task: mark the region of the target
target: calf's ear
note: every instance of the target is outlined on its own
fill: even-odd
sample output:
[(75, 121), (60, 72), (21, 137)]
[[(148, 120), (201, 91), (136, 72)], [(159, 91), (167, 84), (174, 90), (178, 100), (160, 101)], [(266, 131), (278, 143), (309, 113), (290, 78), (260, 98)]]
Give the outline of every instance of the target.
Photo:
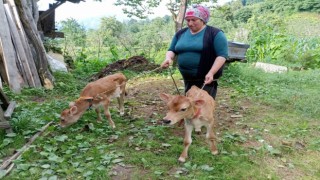
[(200, 99), (198, 100), (196, 100), (194, 101), (196, 106), (198, 106), (198, 107), (203, 105), (205, 102), (204, 100)]
[(76, 113), (77, 113), (77, 106), (72, 106), (70, 109), (70, 114), (73, 115)]
[(164, 102), (168, 102), (171, 97), (171, 95), (164, 93), (160, 93), (159, 95), (160, 99), (164, 101)]
[(69, 104), (69, 108), (73, 107), (75, 104), (75, 102), (70, 102)]

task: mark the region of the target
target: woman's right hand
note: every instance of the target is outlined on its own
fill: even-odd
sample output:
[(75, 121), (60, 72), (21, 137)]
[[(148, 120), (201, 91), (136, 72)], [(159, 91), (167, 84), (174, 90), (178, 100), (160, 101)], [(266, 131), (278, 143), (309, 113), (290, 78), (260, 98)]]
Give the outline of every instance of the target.
[(163, 62), (161, 65), (162, 68), (168, 68), (169, 66), (172, 62), (172, 60), (171, 59), (167, 59), (164, 61)]

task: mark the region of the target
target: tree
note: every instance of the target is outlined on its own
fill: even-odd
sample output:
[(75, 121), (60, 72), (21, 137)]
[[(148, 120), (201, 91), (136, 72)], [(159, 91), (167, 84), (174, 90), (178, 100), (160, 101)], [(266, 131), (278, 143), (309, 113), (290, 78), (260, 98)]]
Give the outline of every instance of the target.
[(61, 21), (61, 26), (60, 31), (64, 32), (65, 37), (63, 40), (64, 48), (64, 53), (69, 52), (67, 53), (72, 52), (73, 59), (74, 57), (75, 59), (77, 52), (77, 47), (79, 47), (84, 48), (85, 46), (86, 40), (85, 42), (86, 33), (85, 28), (81, 25), (74, 19), (72, 18), (70, 18), (64, 21)]
[(146, 0), (116, 0), (118, 1), (114, 4), (118, 6), (123, 5), (126, 7), (124, 9), (123, 7), (123, 12), (129, 17), (137, 17), (141, 19), (146, 19), (148, 14), (153, 14), (152, 8), (158, 7), (161, 1), (162, 0), (150, 0), (146, 2), (144, 1)]
[(225, 20), (233, 22), (234, 21), (234, 17), (233, 12), (230, 6), (225, 5), (225, 6), (218, 7), (217, 10), (219, 11), (221, 15)]
[(137, 33), (136, 32), (133, 36), (137, 39), (138, 39), (136, 46), (138, 49), (139, 54), (146, 56), (149, 59), (154, 60), (154, 57), (165, 47), (166, 47), (168, 42), (164, 39), (168, 39), (168, 35), (169, 33), (171, 38), (172, 31), (162, 31), (158, 29), (167, 29), (168, 25), (166, 22), (165, 18), (161, 18), (159, 17), (152, 20), (146, 24), (141, 27), (142, 30)]
[(91, 29), (87, 31), (87, 45), (89, 48), (90, 54), (94, 55), (95, 58), (96, 56), (99, 60), (101, 57), (101, 53), (103, 44), (103, 40), (101, 32), (97, 30)]
[[(124, 13), (128, 15), (128, 17), (132, 17), (133, 16), (143, 19), (147, 18), (148, 13), (149, 14), (153, 14), (152, 9), (160, 5), (161, 0), (151, 0), (147, 1), (141, 0), (116, 0), (118, 1), (114, 4), (117, 5), (124, 5), (126, 8), (123, 9)], [(187, 5), (192, 4), (204, 2), (211, 2), (213, 3), (218, 1), (216, 0), (195, 0), (191, 1), (185, 0), (169, 0), (169, 1), (166, 5), (169, 11), (171, 12), (172, 18), (175, 23), (175, 31), (176, 31), (180, 30), (183, 26), (184, 17), (187, 7)]]
[(264, 0), (246, 0), (246, 5), (247, 5), (258, 3), (266, 1)]
[(320, 2), (315, 0), (305, 0), (303, 1), (298, 1), (296, 4), (296, 9), (299, 11), (307, 11), (318, 12), (319, 14), (320, 10)]
[(248, 7), (243, 7), (245, 8), (242, 8), (237, 11), (236, 10), (235, 16), (237, 19), (238, 20), (241, 22), (247, 23), (245, 22), (247, 22), (250, 17), (251, 19), (253, 12), (252, 14), (252, 9)]
[(247, 0), (241, 0), (242, 5), (245, 6), (246, 6)]
[(119, 21), (114, 17), (102, 17), (100, 21), (99, 31), (102, 33), (104, 39), (104, 43), (106, 44), (113, 43), (114, 39), (115, 38), (119, 37), (121, 34), (123, 27), (122, 23)]
[[(38, 17), (39, 16), (33, 16), (34, 13), (32, 11), (25, 0), (15, 0), (15, 1), (20, 18), (27, 36), (32, 48), (35, 53), (33, 54), (35, 63), (37, 68), (40, 79), (43, 86), (49, 89), (53, 89), (53, 77), (49, 69), (48, 65), (48, 61), (46, 56), (46, 52), (42, 41), (39, 36), (36, 24), (37, 24), (38, 19), (34, 19)], [(31, 5), (35, 3), (35, 1), (31, 1)], [(34, 8), (37, 5), (33, 5)], [(37, 9), (33, 9), (36, 10), (37, 12)]]

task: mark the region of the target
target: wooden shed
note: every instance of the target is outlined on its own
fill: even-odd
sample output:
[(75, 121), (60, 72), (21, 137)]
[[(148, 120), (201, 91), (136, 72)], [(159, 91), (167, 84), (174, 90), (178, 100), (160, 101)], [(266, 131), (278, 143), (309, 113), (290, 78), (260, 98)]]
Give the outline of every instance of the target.
[(45, 11), (39, 11), (39, 18), (38, 25), (38, 29), (41, 29), (44, 37), (55, 38), (64, 38), (64, 33), (55, 31), (58, 29), (55, 26), (55, 10), (57, 7), (57, 5), (53, 4), (49, 4), (49, 9)]

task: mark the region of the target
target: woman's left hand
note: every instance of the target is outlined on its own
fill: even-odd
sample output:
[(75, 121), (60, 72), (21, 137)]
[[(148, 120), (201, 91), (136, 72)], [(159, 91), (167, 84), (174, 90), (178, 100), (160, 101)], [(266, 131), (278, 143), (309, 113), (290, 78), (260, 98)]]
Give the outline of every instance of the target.
[(213, 82), (213, 80), (214, 74), (210, 72), (209, 71), (205, 77), (204, 85), (205, 84), (211, 84), (209, 83)]

